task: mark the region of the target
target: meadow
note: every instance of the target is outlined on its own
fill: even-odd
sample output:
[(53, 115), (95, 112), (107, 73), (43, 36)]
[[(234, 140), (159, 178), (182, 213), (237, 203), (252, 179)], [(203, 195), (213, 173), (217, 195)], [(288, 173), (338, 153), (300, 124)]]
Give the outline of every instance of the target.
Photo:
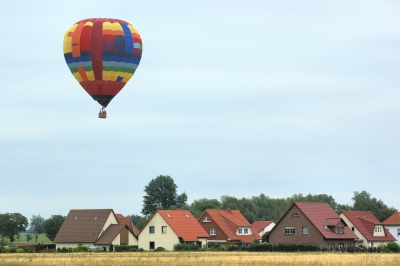
[[(29, 241), (29, 244), (26, 240), (26, 234), (20, 234), (20, 238), (18, 241), (16, 238), (12, 245), (34, 245), (36, 244), (36, 240), (34, 234), (31, 234), (33, 238)], [(38, 236), (37, 243), (48, 244), (52, 244), (52, 241), (47, 238), (45, 234), (38, 234)]]
[(355, 254), (347, 253), (328, 253), (324, 252), (294, 253), (256, 252), (126, 252), (124, 253), (38, 253), (28, 254), (26, 253), (0, 254), (0, 265), (83, 265), (81, 266), (90, 265), (187, 265), (191, 264), (206, 265), (308, 265), (400, 265), (400, 254), (366, 253), (359, 253)]

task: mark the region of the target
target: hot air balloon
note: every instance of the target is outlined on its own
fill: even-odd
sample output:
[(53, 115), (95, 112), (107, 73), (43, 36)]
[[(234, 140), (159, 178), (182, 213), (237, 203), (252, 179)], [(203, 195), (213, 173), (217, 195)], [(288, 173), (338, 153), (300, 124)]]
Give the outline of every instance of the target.
[(99, 118), (106, 118), (106, 113), (105, 109), (110, 102), (121, 90), (134, 74), (140, 62), (142, 53), (142, 41), (140, 36), (136, 29), (129, 23), (125, 21), (117, 19), (101, 18), (92, 18), (79, 21), (72, 26), (64, 35), (63, 49), (65, 60), (70, 70), (75, 78), (88, 94), (102, 106), (99, 114)]

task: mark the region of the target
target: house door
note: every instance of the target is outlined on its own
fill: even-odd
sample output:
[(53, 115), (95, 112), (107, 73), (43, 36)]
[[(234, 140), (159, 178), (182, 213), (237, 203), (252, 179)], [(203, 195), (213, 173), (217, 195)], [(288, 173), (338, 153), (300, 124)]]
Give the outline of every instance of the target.
[(150, 250), (154, 250), (155, 248), (155, 242), (149, 242), (149, 248)]

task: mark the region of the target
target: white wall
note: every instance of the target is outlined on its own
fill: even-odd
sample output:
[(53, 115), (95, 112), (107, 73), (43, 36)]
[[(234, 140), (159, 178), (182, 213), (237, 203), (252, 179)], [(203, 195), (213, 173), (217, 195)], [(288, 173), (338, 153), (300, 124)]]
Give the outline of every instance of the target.
[(400, 235), (398, 233), (399, 228), (400, 230), (400, 225), (393, 225), (389, 226), (385, 225), (385, 228), (389, 230), (389, 231), (396, 239), (396, 243), (399, 244), (400, 244)]
[[(161, 247), (165, 248), (167, 250), (173, 250), (173, 246), (178, 243), (179, 243), (179, 239), (177, 235), (171, 228), (158, 212), (152, 217), (152, 218), (141, 232), (138, 237), (139, 241), (138, 247), (148, 251), (150, 247), (150, 242), (154, 242), (155, 245), (154, 248)], [(149, 227), (154, 225), (155, 229), (154, 235), (149, 233)], [(162, 226), (167, 226), (167, 233), (164, 234), (161, 232)]]

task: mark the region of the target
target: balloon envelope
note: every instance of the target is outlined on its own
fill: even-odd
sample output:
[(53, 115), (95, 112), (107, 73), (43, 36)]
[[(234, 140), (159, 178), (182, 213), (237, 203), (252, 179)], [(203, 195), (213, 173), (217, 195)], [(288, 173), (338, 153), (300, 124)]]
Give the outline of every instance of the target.
[(75, 23), (64, 35), (63, 51), (66, 62), (74, 77), (91, 97), (104, 107), (115, 97), (135, 73), (141, 59), (142, 51), (142, 41), (138, 32), (131, 24), (122, 20), (103, 18), (90, 18)]

